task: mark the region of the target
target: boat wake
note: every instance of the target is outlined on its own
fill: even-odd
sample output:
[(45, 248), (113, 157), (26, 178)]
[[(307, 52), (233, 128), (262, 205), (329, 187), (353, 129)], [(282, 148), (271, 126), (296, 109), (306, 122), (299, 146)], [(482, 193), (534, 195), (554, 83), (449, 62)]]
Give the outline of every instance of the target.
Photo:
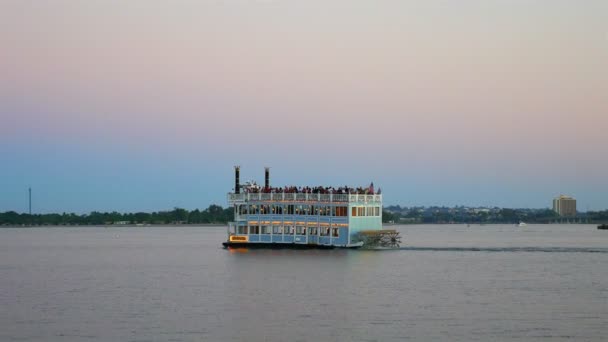
[(426, 251), (449, 252), (532, 252), (555, 253), (608, 253), (608, 248), (569, 247), (401, 247), (397, 248), (383, 248), (371, 249), (374, 250), (411, 251)]

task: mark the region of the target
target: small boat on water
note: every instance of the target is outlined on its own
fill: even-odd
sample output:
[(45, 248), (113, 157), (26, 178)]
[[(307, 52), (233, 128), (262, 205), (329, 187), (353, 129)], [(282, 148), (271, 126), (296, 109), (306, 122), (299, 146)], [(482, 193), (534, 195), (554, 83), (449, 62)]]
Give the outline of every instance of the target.
[(520, 227), (524, 227), (528, 225), (524, 222), (518, 222), (520, 223), (516, 226)]
[(597, 229), (604, 230), (608, 230), (608, 224), (602, 224), (598, 226)]

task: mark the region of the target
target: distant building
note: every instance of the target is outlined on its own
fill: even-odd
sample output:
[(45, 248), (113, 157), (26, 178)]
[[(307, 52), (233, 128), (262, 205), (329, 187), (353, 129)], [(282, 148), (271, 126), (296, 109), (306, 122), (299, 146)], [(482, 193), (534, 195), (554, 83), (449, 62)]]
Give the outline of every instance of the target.
[(561, 195), (558, 197), (553, 199), (553, 210), (561, 216), (576, 216), (576, 200), (570, 196)]

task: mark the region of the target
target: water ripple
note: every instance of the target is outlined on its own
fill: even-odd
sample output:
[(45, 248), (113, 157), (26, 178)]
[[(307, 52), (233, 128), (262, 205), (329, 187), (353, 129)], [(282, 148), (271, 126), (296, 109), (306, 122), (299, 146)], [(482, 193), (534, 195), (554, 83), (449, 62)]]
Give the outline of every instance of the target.
[(401, 248), (387, 249), (374, 249), (377, 250), (389, 250), (412, 251), (427, 251), (460, 252), (533, 252), (556, 253), (608, 253), (608, 248), (571, 247), (399, 247)]

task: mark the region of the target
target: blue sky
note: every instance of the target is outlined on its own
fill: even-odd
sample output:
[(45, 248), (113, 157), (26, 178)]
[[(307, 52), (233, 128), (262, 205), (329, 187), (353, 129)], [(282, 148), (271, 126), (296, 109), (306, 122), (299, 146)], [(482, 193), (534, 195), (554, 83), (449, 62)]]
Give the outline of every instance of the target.
[(27, 188), (33, 187), (35, 212), (139, 211), (162, 210), (174, 207), (203, 208), (213, 203), (225, 205), (225, 195), (232, 187), (232, 166), (242, 164), (244, 178), (262, 180), (263, 166), (271, 166), (274, 185), (365, 185), (372, 181), (384, 190), (386, 204), (419, 205), (475, 205), (517, 207), (549, 207), (553, 197), (563, 193), (578, 198), (579, 210), (608, 209), (608, 165), (606, 135), (608, 121), (608, 1), (525, 0), (405, 1), (252, 1), (85, 1), (7, 1), (0, 3), (0, 156), (0, 210), (27, 211)]

